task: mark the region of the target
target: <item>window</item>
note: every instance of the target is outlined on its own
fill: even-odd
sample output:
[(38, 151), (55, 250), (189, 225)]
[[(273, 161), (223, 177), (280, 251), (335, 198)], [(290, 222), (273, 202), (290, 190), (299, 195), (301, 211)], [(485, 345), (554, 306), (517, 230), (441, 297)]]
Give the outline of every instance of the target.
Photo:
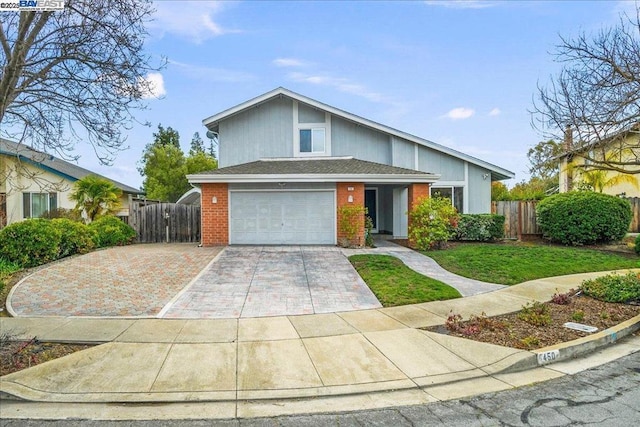
[(315, 128), (313, 129), (300, 129), (300, 153), (325, 153), (325, 128)]
[(46, 212), (52, 210), (57, 209), (57, 193), (23, 193), (23, 218), (39, 218)]
[(452, 205), (456, 208), (459, 213), (463, 213), (464, 200), (463, 197), (463, 187), (431, 187), (430, 191), (431, 197), (441, 197), (450, 199), (452, 201)]

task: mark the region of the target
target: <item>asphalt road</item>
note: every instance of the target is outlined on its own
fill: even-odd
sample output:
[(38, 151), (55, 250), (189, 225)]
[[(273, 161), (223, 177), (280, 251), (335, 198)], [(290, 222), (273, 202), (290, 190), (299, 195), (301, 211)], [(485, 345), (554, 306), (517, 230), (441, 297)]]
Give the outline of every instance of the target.
[(431, 426), (438, 425), (471, 427), (480, 426), (563, 426), (590, 425), (619, 427), (640, 425), (640, 352), (597, 368), (536, 385), (503, 392), (487, 394), (468, 399), (434, 403), (423, 405), (346, 413), (220, 421), (216, 420), (130, 421), (52, 420), (0, 420), (0, 426), (95, 427), (136, 427), (167, 426), (172, 427), (195, 426), (248, 426), (252, 427), (273, 426)]

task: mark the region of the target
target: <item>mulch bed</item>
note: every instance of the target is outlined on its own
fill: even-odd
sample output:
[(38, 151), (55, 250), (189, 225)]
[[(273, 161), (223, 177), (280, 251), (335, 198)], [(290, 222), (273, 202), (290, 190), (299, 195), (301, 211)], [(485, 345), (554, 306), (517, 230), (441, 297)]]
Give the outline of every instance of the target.
[(47, 361), (59, 358), (78, 351), (92, 347), (92, 345), (64, 344), (58, 343), (46, 343), (40, 342), (35, 339), (26, 341), (16, 341), (10, 340), (10, 337), (4, 336), (0, 338), (0, 376), (2, 376), (43, 363)]

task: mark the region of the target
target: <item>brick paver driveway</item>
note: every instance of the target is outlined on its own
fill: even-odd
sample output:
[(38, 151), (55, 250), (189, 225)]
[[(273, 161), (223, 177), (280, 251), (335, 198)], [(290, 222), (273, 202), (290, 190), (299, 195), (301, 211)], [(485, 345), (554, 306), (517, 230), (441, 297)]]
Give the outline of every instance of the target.
[(205, 268), (222, 248), (199, 248), (193, 244), (140, 244), (102, 250), (60, 261), (29, 276), (13, 289), (9, 302), (16, 316), (155, 316), (181, 290), (193, 280), (201, 270)]

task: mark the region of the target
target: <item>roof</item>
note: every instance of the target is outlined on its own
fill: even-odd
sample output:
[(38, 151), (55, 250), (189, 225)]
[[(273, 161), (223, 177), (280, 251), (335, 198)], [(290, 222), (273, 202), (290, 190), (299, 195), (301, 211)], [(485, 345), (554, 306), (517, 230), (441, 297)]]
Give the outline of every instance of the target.
[(322, 157), (318, 158), (303, 158), (265, 159), (186, 176), (191, 183), (232, 182), (341, 182), (362, 181), (383, 183), (418, 182), (434, 182), (439, 178), (438, 174), (427, 173), (415, 170), (386, 165), (357, 159), (350, 157)]
[(38, 151), (26, 145), (0, 138), (0, 154), (12, 156), (28, 162), (48, 171), (74, 182), (89, 175), (94, 175), (108, 180), (112, 182), (125, 193), (142, 194), (141, 190), (132, 187), (96, 173), (69, 162), (56, 157), (50, 154)]
[(498, 166), (428, 140), (421, 138), (356, 115), (320, 102), (291, 91), (282, 87), (278, 88), (204, 119), (203, 123), (209, 130), (217, 131), (218, 125), (221, 121), (244, 111), (257, 105), (265, 103), (277, 97), (285, 96), (308, 105), (325, 111), (342, 118), (356, 123), (418, 144), (449, 155), (456, 157), (478, 166), (482, 167), (491, 171), (493, 179), (498, 180), (513, 178), (515, 177), (515, 173)]
[[(622, 139), (626, 138), (631, 134), (640, 135), (640, 123), (637, 123), (625, 128), (603, 138), (592, 142), (588, 142), (580, 141), (572, 146), (568, 151), (564, 152), (557, 156), (559, 160), (565, 157), (571, 157), (574, 155), (584, 153), (596, 148), (605, 147), (609, 144), (620, 141)], [(565, 132), (565, 139), (566, 137), (566, 131)]]

